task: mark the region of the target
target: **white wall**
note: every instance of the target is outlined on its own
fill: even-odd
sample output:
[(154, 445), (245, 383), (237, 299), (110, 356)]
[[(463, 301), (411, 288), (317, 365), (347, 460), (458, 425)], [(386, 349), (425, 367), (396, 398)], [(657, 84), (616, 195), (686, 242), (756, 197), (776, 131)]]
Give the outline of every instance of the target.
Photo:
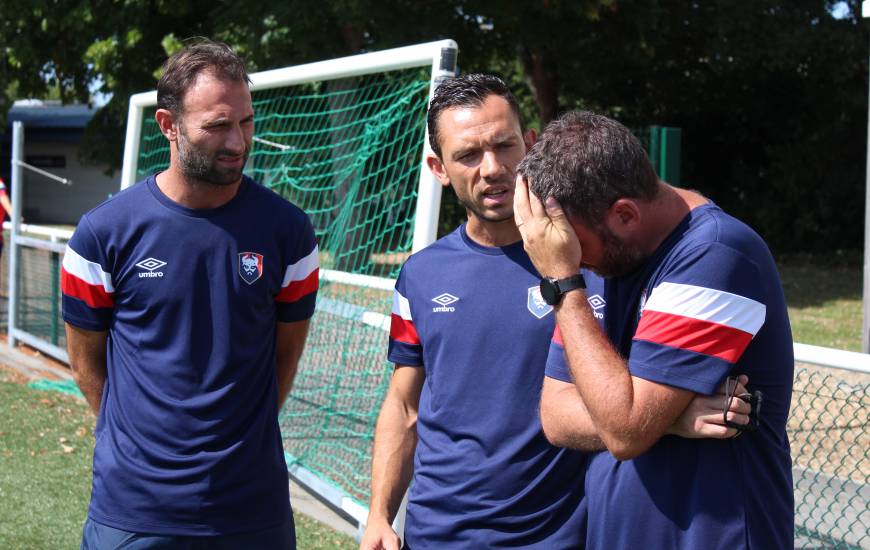
[(66, 143), (25, 143), (24, 158), (32, 155), (47, 156), (56, 156), (63, 155), (66, 159), (66, 168), (41, 168), (57, 175), (72, 180), (72, 186), (64, 185), (27, 169), (23, 169), (24, 181), (24, 193), (23, 214), (27, 222), (50, 224), (77, 224), (81, 215), (107, 198), (110, 193), (117, 193), (120, 185), (120, 171), (116, 171), (111, 177), (105, 175), (101, 166), (82, 166), (77, 157), (77, 145)]

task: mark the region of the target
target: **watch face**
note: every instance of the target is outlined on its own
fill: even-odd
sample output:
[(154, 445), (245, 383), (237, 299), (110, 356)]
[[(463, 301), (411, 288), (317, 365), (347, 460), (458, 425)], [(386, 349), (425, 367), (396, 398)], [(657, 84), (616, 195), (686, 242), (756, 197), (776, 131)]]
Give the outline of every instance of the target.
[(559, 301), (560, 295), (557, 287), (554, 281), (548, 278), (541, 279), (540, 286), (541, 296), (548, 305), (556, 305)]

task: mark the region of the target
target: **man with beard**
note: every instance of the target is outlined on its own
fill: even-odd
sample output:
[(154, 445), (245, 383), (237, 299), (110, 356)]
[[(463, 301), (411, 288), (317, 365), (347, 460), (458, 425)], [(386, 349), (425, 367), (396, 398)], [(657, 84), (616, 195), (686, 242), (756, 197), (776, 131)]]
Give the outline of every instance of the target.
[[(556, 309), (557, 329), (548, 360), (541, 402), (542, 425), (551, 440), (564, 443), (585, 432), (590, 420), (609, 451), (591, 457), (586, 480), (589, 515), (586, 548), (785, 548), (793, 546), (793, 500), (790, 451), (785, 428), (790, 404), (793, 370), (792, 340), (783, 291), (774, 260), (760, 236), (697, 192), (676, 188), (658, 180), (642, 146), (623, 125), (605, 117), (582, 111), (565, 115), (552, 123), (519, 167), (514, 213), (528, 253), (542, 276), (542, 294)], [(732, 440), (686, 439), (666, 435), (667, 429), (697, 395), (711, 394), (727, 376), (749, 375), (750, 400), (764, 408), (755, 430)], [(585, 278), (576, 274), (581, 266), (588, 268)]]
[[(554, 549), (582, 548), (585, 525), (584, 482), (587, 455), (551, 446), (542, 433), (537, 409), (550, 337), (554, 328), (553, 308), (542, 301), (538, 288), (539, 275), (523, 251), (521, 237), (512, 217), (515, 168), (535, 139), (535, 131), (522, 129), (517, 102), (503, 81), (491, 75), (471, 74), (444, 81), (436, 91), (427, 114), (432, 153), (427, 156), (428, 166), (444, 186), (451, 186), (467, 212), (467, 223), (407, 260), (395, 286), (388, 360), (397, 364), (377, 422), (372, 467), (370, 514), (360, 548), (364, 550), (397, 550), (401, 541), (390, 525), (413, 475), (405, 525), (405, 543), (408, 548), (497, 548), (512, 547)], [(694, 437), (725, 437), (736, 433), (722, 424), (722, 398), (698, 399), (674, 429)], [(603, 448), (590, 423), (590, 430), (573, 440), (581, 449)]]
[(83, 216), (64, 256), (62, 276), (63, 308), (71, 367), (77, 383), (97, 416), (92, 495), (81, 548), (249, 548), (295, 548), (294, 524), (289, 504), (288, 479), (277, 416), (291, 386), (306, 337), (318, 285), (318, 252), (310, 222), (303, 211), (241, 174), (252, 145), (254, 113), (244, 61), (224, 44), (205, 41), (188, 46), (167, 60), (158, 86), (156, 120), (170, 147), (170, 168), (120, 193)]

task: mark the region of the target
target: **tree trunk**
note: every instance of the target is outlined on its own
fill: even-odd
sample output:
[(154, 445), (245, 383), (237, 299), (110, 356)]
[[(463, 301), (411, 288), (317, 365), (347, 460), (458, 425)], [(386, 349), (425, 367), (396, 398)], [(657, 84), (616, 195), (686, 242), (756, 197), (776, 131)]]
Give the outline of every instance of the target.
[(558, 101), (558, 80), (550, 69), (546, 53), (539, 51), (531, 51), (528, 47), (521, 45), (519, 49), (519, 56), (526, 74), (526, 80), (533, 93), (537, 106), (542, 130), (549, 122), (557, 116), (559, 108)]

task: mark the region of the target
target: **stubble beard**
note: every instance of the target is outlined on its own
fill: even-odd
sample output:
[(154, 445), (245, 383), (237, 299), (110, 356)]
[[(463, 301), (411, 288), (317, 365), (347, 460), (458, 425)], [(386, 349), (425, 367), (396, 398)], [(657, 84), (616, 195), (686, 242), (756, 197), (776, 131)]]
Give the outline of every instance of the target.
[(627, 275), (636, 270), (646, 259), (641, 250), (624, 242), (605, 227), (598, 227), (596, 232), (603, 242), (603, 256), (599, 266), (592, 268), (592, 271), (605, 278), (615, 278)]
[[(486, 211), (480, 204), (476, 204), (472, 199), (461, 196), (454, 187), (454, 191), (460, 204), (465, 208), (468, 214), (486, 222), (495, 223), (503, 222), (509, 220), (513, 220), (513, 209), (509, 206), (506, 213), (503, 214), (497, 211)], [(513, 184), (512, 179), (509, 184)]]
[(177, 142), (180, 170), (187, 180), (221, 187), (236, 184), (241, 179), (243, 169), (249, 157), (249, 150), (246, 149), (241, 168), (221, 168), (216, 165), (216, 158), (222, 155), (233, 156), (230, 152), (219, 150), (214, 155), (192, 144), (181, 125)]
[(460, 203), (470, 215), (480, 219), (481, 221), (497, 223), (513, 219), (513, 211), (506, 214), (502, 214), (497, 212), (486, 212), (481, 208), (470, 201), (459, 198)]

